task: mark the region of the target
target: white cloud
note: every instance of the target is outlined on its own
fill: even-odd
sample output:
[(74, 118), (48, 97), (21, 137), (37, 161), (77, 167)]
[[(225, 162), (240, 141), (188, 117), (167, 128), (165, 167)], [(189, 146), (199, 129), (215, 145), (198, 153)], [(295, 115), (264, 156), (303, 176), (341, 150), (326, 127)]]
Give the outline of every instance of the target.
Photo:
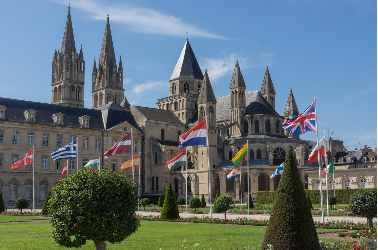
[(153, 82), (148, 82), (144, 84), (140, 84), (134, 85), (134, 86), (131, 91), (133, 93), (131, 94), (137, 95), (141, 94), (143, 91), (143, 94), (147, 94), (152, 93), (150, 92), (156, 93), (156, 91), (162, 90), (166, 91), (168, 88), (168, 82), (166, 81), (151, 81)]
[(127, 85), (131, 83), (132, 79), (133, 78), (124, 78), (123, 81), (124, 85)]
[(366, 90), (363, 91), (355, 94), (355, 95), (352, 96), (352, 98), (356, 98), (360, 96), (368, 93), (374, 91), (376, 91), (376, 87), (373, 87), (373, 88)]
[[(186, 37), (186, 32), (188, 32), (191, 37), (202, 37), (220, 39), (228, 39), (228, 38), (206, 31), (184, 22), (179, 18), (161, 13), (155, 10), (151, 9), (134, 7), (129, 5), (114, 4), (110, 4), (104, 1), (86, 0), (71, 1), (71, 7), (80, 9), (90, 14), (90, 17), (96, 20), (103, 20), (109, 13), (111, 22), (121, 23), (136, 32), (179, 37)], [(58, 3), (68, 5), (69, 2), (64, 0), (54, 0)]]

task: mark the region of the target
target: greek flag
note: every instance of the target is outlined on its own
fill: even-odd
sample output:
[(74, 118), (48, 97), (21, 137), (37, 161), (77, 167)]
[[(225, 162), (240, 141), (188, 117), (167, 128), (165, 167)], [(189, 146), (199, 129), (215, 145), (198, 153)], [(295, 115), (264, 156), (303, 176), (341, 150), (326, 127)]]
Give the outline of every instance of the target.
[(283, 162), (275, 171), (271, 176), (270, 178), (274, 178), (274, 176), (278, 175), (282, 175), (284, 164)]
[(71, 158), (76, 158), (77, 146), (77, 142), (75, 141), (71, 143), (59, 149), (58, 149), (51, 153), (51, 157), (52, 157), (54, 161)]

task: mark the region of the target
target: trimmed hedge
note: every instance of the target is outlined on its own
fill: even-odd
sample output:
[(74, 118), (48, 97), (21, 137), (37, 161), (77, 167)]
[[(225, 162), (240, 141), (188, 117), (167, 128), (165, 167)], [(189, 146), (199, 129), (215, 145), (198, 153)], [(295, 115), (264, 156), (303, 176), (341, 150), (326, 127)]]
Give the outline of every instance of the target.
[(140, 199), (147, 198), (150, 200), (151, 204), (157, 205), (159, 201), (159, 197), (162, 196), (164, 202), (165, 196), (166, 195), (144, 195), (140, 197)]
[[(350, 200), (350, 195), (359, 189), (336, 189), (336, 203), (339, 204), (349, 204)], [(257, 194), (257, 203), (264, 204), (269, 204), (274, 203), (274, 200), (276, 195), (276, 191), (258, 191)], [(321, 202), (321, 198), (319, 190), (305, 190), (306, 195), (308, 194), (310, 197), (312, 203), (314, 204), (318, 204)], [(327, 191), (322, 189), (323, 193), (323, 201), (326, 205), (327, 200), (326, 199), (326, 195)], [(333, 190), (329, 190), (329, 196), (333, 196)], [(372, 190), (375, 188), (366, 188), (367, 190), (372, 189)]]

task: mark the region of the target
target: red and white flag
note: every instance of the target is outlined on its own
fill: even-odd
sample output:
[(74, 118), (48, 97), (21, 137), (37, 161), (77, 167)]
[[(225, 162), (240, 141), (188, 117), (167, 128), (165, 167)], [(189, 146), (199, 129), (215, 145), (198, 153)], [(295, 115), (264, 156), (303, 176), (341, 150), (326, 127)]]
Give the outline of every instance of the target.
[(13, 165), (12, 164), (11, 169), (14, 169), (22, 165), (33, 165), (33, 149), (31, 149), (23, 158)]
[(105, 159), (109, 157), (110, 156), (117, 154), (131, 153), (131, 148), (132, 150), (131, 143), (131, 132), (130, 132), (116, 143), (107, 151), (105, 153)]
[(66, 163), (63, 168), (61, 179), (65, 178), (64, 177), (64, 175), (67, 175), (68, 169), (67, 163)]
[(319, 145), (316, 145), (316, 146), (311, 153), (308, 159), (308, 163), (312, 164), (318, 160), (318, 148), (320, 152), (320, 156), (325, 156), (325, 151), (326, 141), (324, 135), (320, 141), (319, 140)]

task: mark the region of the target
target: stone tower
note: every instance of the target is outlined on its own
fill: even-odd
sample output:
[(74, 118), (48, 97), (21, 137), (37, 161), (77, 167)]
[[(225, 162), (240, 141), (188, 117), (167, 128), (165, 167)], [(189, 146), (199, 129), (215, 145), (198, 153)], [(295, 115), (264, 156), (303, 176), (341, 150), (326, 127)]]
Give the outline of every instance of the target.
[(183, 123), (187, 123), (195, 114), (197, 110), (197, 100), (200, 92), (203, 79), (203, 75), (192, 49), (187, 39), (184, 46), (184, 47), (179, 58), (169, 81), (169, 97), (158, 99), (158, 109), (172, 110)]
[(275, 91), (269, 71), (267, 66), (266, 72), (264, 78), (262, 86), (261, 91), (262, 96), (266, 99), (271, 106), (275, 109), (275, 95), (276, 95)]
[[(290, 91), (286, 107), (284, 113), (284, 115), (285, 121), (289, 120), (299, 115), (299, 113), (294, 96), (292, 92), (292, 89), (290, 89)], [(288, 133), (285, 129), (285, 135), (288, 135)], [(298, 136), (295, 136), (293, 137), (299, 139), (299, 134)]]
[(68, 11), (66, 25), (62, 45), (60, 52), (55, 50), (52, 65), (52, 80), (51, 84), (52, 88), (52, 96), (51, 103), (60, 105), (78, 107), (84, 108), (84, 98), (83, 100), (84, 86), (85, 64), (82, 49), (81, 47), (79, 55), (77, 54), (75, 44), (70, 11), (70, 7), (68, 7)]
[(120, 56), (119, 66), (117, 72), (117, 67), (109, 21), (109, 17), (108, 15), (101, 51), (98, 66), (96, 69), (96, 61), (94, 64), (92, 74), (92, 108), (97, 109), (105, 105), (110, 102), (114, 102), (120, 105), (125, 99), (124, 95), (123, 82), (123, 71), (122, 62)]
[[(209, 151), (210, 159), (209, 157), (211, 175), (212, 173), (213, 172), (213, 168), (217, 163), (217, 146), (216, 123), (216, 99), (206, 70), (203, 77), (203, 81), (198, 99), (198, 121), (201, 122), (208, 117), (208, 129)], [(199, 190), (208, 191), (209, 189), (208, 155), (207, 146), (198, 146), (198, 171), (201, 172), (202, 177), (199, 178)], [(212, 174), (211, 176), (212, 190), (212, 196), (215, 196), (214, 183), (214, 177)]]
[(231, 123), (237, 122), (237, 125), (232, 126), (230, 131), (231, 136), (240, 136), (245, 131), (241, 131), (242, 125), (242, 117), (246, 110), (246, 103), (245, 94), (246, 86), (237, 60), (236, 63), (232, 78), (230, 85), (231, 99)]

